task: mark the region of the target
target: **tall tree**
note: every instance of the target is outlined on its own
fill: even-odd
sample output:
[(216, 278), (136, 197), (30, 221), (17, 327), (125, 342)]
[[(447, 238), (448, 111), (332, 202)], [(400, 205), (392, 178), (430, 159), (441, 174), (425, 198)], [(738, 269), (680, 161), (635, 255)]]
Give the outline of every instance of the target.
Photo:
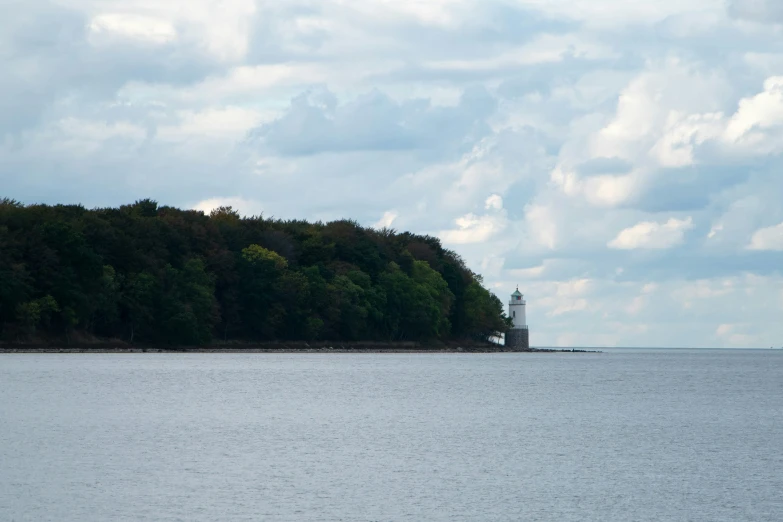
[(146, 198), (118, 208), (86, 209), (79, 205), (25, 205), (5, 198), (0, 201), (0, 340), (67, 339), (77, 333), (83, 337), (118, 338), (131, 343), (206, 344), (215, 339), (253, 341), (280, 339), (378, 340), (422, 340), (472, 337), (484, 340), (508, 327), (501, 302), (485, 288), (480, 277), (469, 270), (458, 254), (445, 249), (437, 238), (389, 229), (373, 230), (346, 219), (328, 223), (244, 217), (230, 207), (221, 207), (209, 213), (173, 208)]

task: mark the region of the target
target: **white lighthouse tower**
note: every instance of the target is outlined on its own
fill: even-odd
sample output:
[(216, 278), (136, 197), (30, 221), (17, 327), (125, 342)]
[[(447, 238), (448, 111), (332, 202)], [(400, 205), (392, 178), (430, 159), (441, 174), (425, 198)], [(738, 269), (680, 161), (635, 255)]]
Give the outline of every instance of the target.
[(516, 290), (511, 296), (511, 299), (509, 303), (509, 316), (513, 322), (513, 328), (527, 328), (526, 317), (526, 303), (522, 295), (519, 291), (518, 286)]
[(530, 351), (529, 342), (529, 332), (526, 320), (526, 303), (523, 296), (517, 287), (516, 291), (512, 294), (509, 303), (509, 317), (512, 321), (512, 325), (505, 335), (505, 346), (513, 350), (526, 351)]

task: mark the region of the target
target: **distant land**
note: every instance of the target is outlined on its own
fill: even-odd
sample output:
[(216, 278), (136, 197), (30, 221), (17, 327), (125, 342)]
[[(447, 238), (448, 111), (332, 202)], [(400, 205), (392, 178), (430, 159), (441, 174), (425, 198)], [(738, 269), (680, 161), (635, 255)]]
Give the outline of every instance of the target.
[(383, 342), (391, 350), (496, 351), (504, 348), (488, 341), (510, 328), (501, 300), (484, 287), (481, 276), (471, 271), (456, 252), (444, 248), (436, 237), (386, 229), (365, 228), (350, 219), (326, 223), (241, 216), (232, 207), (221, 207), (209, 213), (163, 206), (149, 198), (116, 208), (87, 209), (79, 205), (27, 205), (5, 198), (0, 201), (0, 350), (238, 350), (290, 345), (294, 349), (379, 349)]

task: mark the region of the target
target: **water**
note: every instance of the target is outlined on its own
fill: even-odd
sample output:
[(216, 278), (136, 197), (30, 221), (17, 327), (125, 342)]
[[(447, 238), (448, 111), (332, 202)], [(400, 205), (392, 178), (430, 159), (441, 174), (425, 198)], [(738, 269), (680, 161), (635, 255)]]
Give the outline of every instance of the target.
[(0, 354), (0, 521), (61, 521), (368, 520), (737, 521), (781, 521), (783, 510), (783, 351), (619, 351), (597, 354)]

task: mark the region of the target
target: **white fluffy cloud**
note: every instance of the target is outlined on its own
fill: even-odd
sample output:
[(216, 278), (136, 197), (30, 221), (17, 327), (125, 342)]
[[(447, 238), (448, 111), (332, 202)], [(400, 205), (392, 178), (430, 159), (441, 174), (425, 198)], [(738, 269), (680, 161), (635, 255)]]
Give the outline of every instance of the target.
[[(780, 175), (783, 150), (783, 11), (774, 0), (665, 0), (644, 3), (609, 0), (441, 0), (425, 2), (378, 0), (251, 0), (150, 2), (146, 0), (16, 1), (0, 20), (0, 52), (4, 75), (0, 88), (0, 183), (4, 195), (28, 202), (79, 202), (89, 205), (118, 205), (143, 196), (204, 211), (230, 204), (242, 213), (317, 220), (353, 218), (367, 225), (437, 235), (467, 261), (503, 299), (519, 283), (527, 296), (534, 344), (768, 346), (783, 336), (779, 251), (783, 250), (783, 179)], [(728, 314), (715, 297), (745, 298), (745, 306)]]
[(764, 83), (764, 91), (749, 98), (745, 98), (740, 101), (738, 110), (730, 119), (724, 133), (726, 141), (736, 144), (759, 154), (766, 154), (783, 150), (783, 77), (769, 77)]
[(623, 230), (607, 245), (611, 248), (628, 250), (633, 249), (668, 249), (680, 244), (684, 241), (685, 232), (693, 228), (693, 221), (691, 217), (681, 220), (672, 218), (663, 223), (653, 222), (642, 222)]
[(164, 44), (177, 38), (177, 32), (173, 25), (167, 21), (141, 15), (116, 13), (106, 13), (95, 16), (89, 23), (93, 43), (100, 43), (103, 38), (109, 41), (113, 37), (128, 38), (156, 44)]
[(398, 216), (398, 213), (394, 211), (386, 211), (383, 215), (380, 220), (373, 225), (372, 226), (379, 229), (386, 228), (390, 228)]
[(780, 224), (760, 229), (755, 232), (752, 237), (748, 248), (752, 250), (762, 250), (783, 251), (783, 223)]
[(503, 209), (503, 200), (499, 195), (493, 194), (485, 200), (486, 215), (477, 215), (470, 213), (455, 219), (456, 229), (442, 231), (439, 235), (446, 244), (480, 243), (485, 242), (504, 230), (507, 225), (506, 213)]

